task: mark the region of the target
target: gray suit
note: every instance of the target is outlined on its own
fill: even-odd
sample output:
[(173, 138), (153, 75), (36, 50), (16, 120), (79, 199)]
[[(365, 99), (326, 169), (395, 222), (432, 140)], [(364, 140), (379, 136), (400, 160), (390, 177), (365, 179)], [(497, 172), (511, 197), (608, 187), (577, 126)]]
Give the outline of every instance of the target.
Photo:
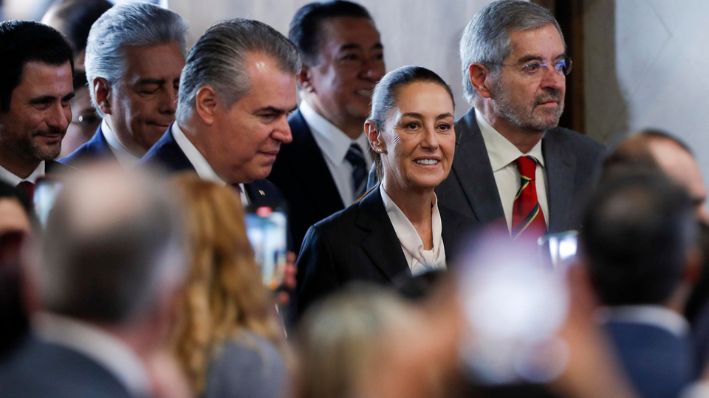
[[(549, 212), (549, 233), (579, 228), (586, 192), (590, 187), (603, 153), (604, 147), (591, 139), (574, 131), (563, 128), (555, 128), (546, 132), (542, 142), (542, 147), (547, 173), (547, 184)], [(504, 212), (490, 162), (480, 129), (476, 121), (475, 110), (471, 110), (455, 123), (457, 139), (454, 162), (449, 177), (436, 189), (441, 205), (456, 210), (481, 224), (485, 224), (504, 219)]]

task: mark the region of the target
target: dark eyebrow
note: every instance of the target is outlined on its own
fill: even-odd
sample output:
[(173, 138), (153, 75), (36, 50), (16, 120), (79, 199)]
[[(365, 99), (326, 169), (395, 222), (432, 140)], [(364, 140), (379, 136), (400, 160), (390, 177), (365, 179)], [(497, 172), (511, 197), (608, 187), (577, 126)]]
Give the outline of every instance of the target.
[[(41, 96), (30, 99), (29, 102), (32, 105), (44, 104), (48, 104), (51, 103), (57, 99), (57, 97), (46, 95), (45, 96)], [(71, 100), (74, 96), (74, 92), (70, 92), (70, 93), (61, 98), (61, 101), (67, 101)]]
[(445, 114), (441, 114), (436, 117), (437, 120), (451, 117), (452, 118), (455, 116), (451, 113), (443, 113)]
[(297, 110), (297, 104), (296, 106), (288, 110), (286, 110), (279, 108), (271, 106), (266, 107), (257, 109), (254, 113), (278, 113), (276, 114), (284, 113), (288, 113), (293, 112), (296, 108)]
[[(346, 43), (341, 46), (340, 45), (339, 51), (355, 50), (359, 50), (363, 48), (360, 45), (352, 43)], [(383, 44), (379, 42), (377, 43), (371, 47), (371, 49), (382, 50), (383, 48)]]
[(72, 92), (62, 97), (62, 101), (69, 101), (75, 97), (75, 92)]

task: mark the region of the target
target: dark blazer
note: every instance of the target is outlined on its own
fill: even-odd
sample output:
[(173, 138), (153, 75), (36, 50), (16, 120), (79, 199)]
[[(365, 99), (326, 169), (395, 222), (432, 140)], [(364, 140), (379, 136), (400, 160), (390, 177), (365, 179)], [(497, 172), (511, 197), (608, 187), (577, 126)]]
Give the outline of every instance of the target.
[[(170, 127), (166, 132), (150, 149), (141, 160), (141, 164), (150, 164), (161, 168), (169, 173), (175, 173), (185, 171), (195, 171), (194, 167), (178, 145), (171, 132)], [(280, 207), (284, 205), (283, 198), (277, 187), (267, 180), (259, 180), (253, 182), (244, 184), (245, 191), (253, 207), (267, 206), (274, 208)]]
[(678, 397), (682, 389), (692, 381), (694, 375), (693, 366), (693, 354), (689, 336), (681, 337), (673, 334), (667, 330), (653, 325), (630, 322), (610, 321), (604, 325), (618, 359), (629, 380), (641, 397), (646, 398), (667, 398)]
[(341, 197), (321, 151), (313, 137), (312, 133), (301, 113), (298, 109), (288, 119), (293, 138), (291, 143), (282, 145), (276, 161), (268, 178), (272, 182), (280, 189), (289, 205), (289, 228), (296, 248), (299, 248), (307, 229), (316, 222), (344, 208)]
[(93, 161), (101, 159), (116, 159), (107, 142), (102, 132), (100, 124), (94, 135), (88, 141), (84, 143), (67, 156), (59, 160), (61, 163), (75, 167), (79, 164), (89, 161)]
[[(549, 212), (549, 233), (579, 228), (586, 193), (592, 184), (605, 147), (591, 139), (574, 131), (562, 128), (555, 128), (546, 132), (542, 141), (542, 148), (547, 174), (547, 185)], [(455, 123), (457, 137), (455, 155), (450, 176), (436, 189), (441, 204), (458, 211), (480, 224), (484, 224), (505, 218), (489, 158), (475, 115), (476, 110), (472, 109)]]
[[(360, 201), (312, 226), (306, 234), (297, 263), (297, 283), (293, 314), (297, 320), (312, 303), (337, 290), (352, 281), (363, 281), (390, 286), (397, 277), (411, 274), (398, 238), (386, 212), (378, 186), (369, 193)], [(473, 222), (458, 213), (438, 204), (442, 222), (442, 235), (448, 264), (452, 265), (454, 256)]]
[(100, 364), (85, 355), (63, 346), (43, 341), (31, 335), (14, 355), (0, 365), (0, 395), (5, 398), (29, 398), (52, 397), (60, 398), (83, 397), (127, 398), (135, 396), (111, 373)]

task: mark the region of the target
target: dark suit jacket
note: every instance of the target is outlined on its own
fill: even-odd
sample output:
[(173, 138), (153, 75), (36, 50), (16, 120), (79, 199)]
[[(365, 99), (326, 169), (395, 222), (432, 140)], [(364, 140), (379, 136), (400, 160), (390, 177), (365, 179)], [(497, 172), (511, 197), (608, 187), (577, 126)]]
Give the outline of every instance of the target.
[(611, 321), (604, 325), (618, 359), (630, 382), (642, 398), (668, 398), (677, 397), (683, 388), (692, 381), (694, 375), (692, 350), (689, 337), (679, 337), (664, 329), (653, 325), (629, 322)]
[(301, 243), (308, 228), (315, 223), (344, 208), (343, 202), (321, 151), (313, 137), (312, 133), (299, 109), (288, 118), (293, 138), (291, 143), (282, 146), (269, 178), (281, 191), (289, 205), (289, 228), (296, 248), (300, 248)]
[(100, 124), (94, 135), (86, 142), (73, 151), (73, 152), (60, 160), (61, 163), (75, 167), (80, 164), (89, 161), (94, 161), (109, 158), (115, 160), (115, 156), (111, 150), (102, 132)]
[[(300, 317), (309, 305), (353, 281), (364, 281), (389, 286), (398, 276), (411, 274), (398, 238), (386, 212), (381, 196), (379, 186), (368, 194), (360, 201), (341, 211), (313, 225), (306, 234), (297, 263), (297, 283), (293, 314), (296, 318)], [(448, 264), (453, 265), (452, 260), (461, 242), (466, 236), (472, 221), (456, 212), (438, 204), (442, 222), (442, 235)]]
[[(166, 132), (153, 146), (144, 156), (141, 161), (142, 164), (150, 164), (161, 168), (169, 173), (173, 173), (185, 171), (195, 171), (194, 167), (176, 142), (169, 128)], [(284, 202), (282, 196), (277, 187), (267, 180), (259, 180), (250, 183), (244, 184), (245, 191), (253, 207), (266, 206), (276, 208), (283, 206)]]
[(123, 384), (111, 373), (101, 365), (90, 358), (80, 353), (66, 347), (42, 341), (36, 337), (30, 336), (14, 355), (0, 365), (0, 395), (5, 398), (30, 398), (51, 397), (62, 398), (85, 397), (127, 398), (134, 397)]
[[(544, 156), (547, 175), (547, 194), (549, 209), (549, 233), (579, 228), (586, 193), (592, 183), (603, 153), (603, 146), (589, 138), (574, 131), (562, 128), (555, 128), (546, 132), (542, 142), (542, 151)], [(489, 158), (475, 115), (475, 110), (471, 109), (467, 114), (456, 122), (455, 127), (457, 136), (455, 156), (450, 176), (436, 189), (441, 204), (458, 211), (480, 224), (484, 224), (505, 218)]]

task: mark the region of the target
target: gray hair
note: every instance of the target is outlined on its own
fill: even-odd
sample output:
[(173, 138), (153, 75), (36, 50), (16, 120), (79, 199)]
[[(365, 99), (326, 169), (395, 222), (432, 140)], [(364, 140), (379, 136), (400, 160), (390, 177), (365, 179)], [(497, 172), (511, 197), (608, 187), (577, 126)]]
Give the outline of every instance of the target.
[(221, 100), (229, 107), (248, 92), (251, 86), (244, 62), (249, 52), (265, 54), (274, 58), (282, 71), (297, 74), (301, 65), (300, 57), (296, 48), (287, 38), (271, 27), (258, 21), (238, 18), (219, 23), (211, 27), (202, 35), (189, 52), (186, 63), (181, 75), (176, 120), (184, 123), (194, 109), (196, 94), (202, 86), (209, 85), (214, 89)]
[(91, 27), (86, 47), (85, 66), (92, 101), (99, 112), (92, 86), (95, 78), (100, 77), (106, 79), (112, 87), (123, 77), (125, 70), (124, 48), (128, 46), (153, 46), (173, 42), (178, 42), (183, 53), (186, 45), (186, 39), (187, 25), (181, 16), (169, 10), (147, 3), (129, 3), (116, 5), (104, 13)]
[(528, 1), (518, 0), (499, 0), (491, 3), (475, 14), (464, 30), (460, 43), (460, 54), (462, 70), (462, 78), (465, 97), (471, 104), (476, 94), (468, 75), (470, 64), (483, 64), (494, 72), (498, 70), (499, 66), (511, 51), (509, 33), (513, 31), (531, 30), (551, 24), (558, 30), (563, 42), (564, 39), (559, 24), (548, 9)]
[(116, 325), (129, 323), (137, 317), (155, 309), (159, 298), (179, 288), (185, 275), (186, 266), (181, 249), (183, 241), (183, 229), (177, 207), (168, 188), (160, 182), (159, 177), (148, 174), (143, 170), (129, 171), (110, 165), (87, 170), (85, 174), (68, 176), (47, 221), (47, 229), (42, 242), (41, 259), (36, 274), (39, 297), (44, 306), (51, 312), (79, 319)]

